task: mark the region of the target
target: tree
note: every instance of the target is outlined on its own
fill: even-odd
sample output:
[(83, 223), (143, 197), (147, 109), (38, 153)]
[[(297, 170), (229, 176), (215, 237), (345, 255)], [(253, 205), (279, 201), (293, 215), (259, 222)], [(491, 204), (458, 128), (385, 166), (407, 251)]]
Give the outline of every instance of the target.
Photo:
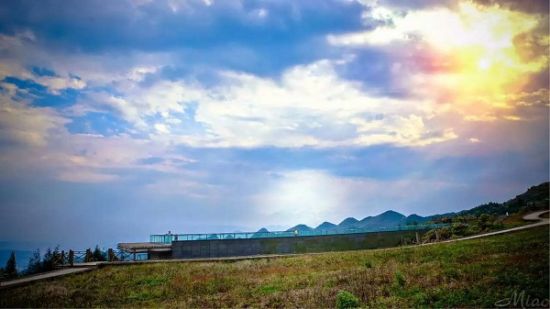
[(62, 251), (59, 250), (59, 246), (56, 246), (52, 254), (52, 262), (53, 268), (57, 267), (58, 265), (62, 265)]
[(482, 230), (485, 230), (488, 226), (488, 224), (490, 217), (488, 214), (482, 214), (479, 218), (479, 225)]
[(55, 268), (54, 253), (49, 247), (43, 257), (42, 262), (42, 271), (49, 271), (54, 269)]
[(39, 248), (38, 250), (37, 248), (33, 253), (33, 254), (29, 260), (28, 265), (26, 270), (26, 274), (33, 274), (38, 273), (42, 271), (41, 257)]
[(108, 251), (108, 261), (113, 262), (113, 261), (117, 261), (119, 260), (114, 251), (112, 248), (109, 248)]
[(16, 252), (12, 251), (9, 258), (6, 263), (5, 270), (6, 276), (9, 278), (13, 278), (17, 276), (16, 261), (15, 253)]
[(98, 245), (97, 244), (93, 252), (93, 259), (96, 261), (106, 261), (104, 253), (102, 252)]
[(66, 255), (64, 250), (62, 250), (60, 256), (60, 263), (61, 265), (65, 265), (66, 261)]
[(90, 248), (89, 248), (87, 249), (86, 250), (85, 255), (84, 262), (93, 262), (94, 260), (94, 258), (92, 252)]

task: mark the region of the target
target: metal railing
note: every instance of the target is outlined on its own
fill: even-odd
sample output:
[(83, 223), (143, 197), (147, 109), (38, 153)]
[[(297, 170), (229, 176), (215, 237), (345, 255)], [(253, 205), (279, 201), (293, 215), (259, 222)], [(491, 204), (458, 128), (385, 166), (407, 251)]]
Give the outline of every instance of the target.
[[(143, 260), (147, 260), (148, 258), (147, 253), (136, 253), (128, 252), (121, 250), (113, 250), (110, 257), (107, 252), (104, 252), (103, 258), (98, 260), (92, 255), (87, 257), (87, 252), (83, 251), (75, 250), (73, 253), (73, 263), (76, 264), (91, 262), (102, 261), (120, 261)], [(54, 263), (57, 265), (66, 265), (70, 264), (69, 257), (69, 250), (59, 256), (54, 258)]]
[(216, 240), (242, 239), (263, 238), (295, 237), (300, 236), (315, 236), (330, 235), (349, 234), (375, 232), (394, 231), (425, 230), (443, 227), (449, 225), (441, 223), (440, 224), (404, 225), (379, 228), (353, 228), (341, 229), (319, 230), (307, 230), (283, 231), (261, 232), (222, 233), (196, 234), (156, 234), (150, 235), (150, 242), (157, 243), (169, 244), (173, 241)]

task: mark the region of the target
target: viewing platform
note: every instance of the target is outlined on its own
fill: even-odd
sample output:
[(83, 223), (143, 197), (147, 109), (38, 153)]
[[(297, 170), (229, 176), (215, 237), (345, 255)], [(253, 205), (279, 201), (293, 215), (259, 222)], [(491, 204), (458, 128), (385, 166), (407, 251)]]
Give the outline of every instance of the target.
[(121, 251), (131, 254), (134, 260), (153, 259), (176, 259), (248, 256), (276, 254), (285, 254), (351, 250), (390, 247), (415, 243), (419, 243), (423, 234), (432, 229), (443, 227), (449, 224), (418, 224), (416, 225), (405, 225), (380, 228), (341, 228), (322, 230), (298, 230), (259, 232), (215, 233), (195, 234), (158, 234), (150, 235), (149, 242), (129, 243), (121, 243), (117, 245)]
[(419, 224), (417, 225), (407, 225), (382, 228), (363, 228), (365, 229), (357, 228), (322, 230), (304, 230), (282, 231), (260, 232), (247, 232), (225, 233), (188, 234), (156, 234), (150, 235), (150, 243), (159, 244), (170, 244), (174, 241), (188, 241), (211, 240), (255, 239), (256, 238), (275, 238), (298, 237), (315, 236), (334, 235), (357, 234), (375, 232), (408, 231), (432, 229), (447, 226), (447, 224)]

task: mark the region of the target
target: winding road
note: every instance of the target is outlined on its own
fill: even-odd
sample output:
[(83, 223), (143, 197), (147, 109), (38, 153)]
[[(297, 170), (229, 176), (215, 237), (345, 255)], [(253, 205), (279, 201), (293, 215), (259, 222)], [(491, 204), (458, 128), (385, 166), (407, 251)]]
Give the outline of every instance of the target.
[(540, 211), (531, 213), (524, 216), (522, 220), (529, 221), (538, 221), (538, 222), (530, 224), (502, 230), (471, 236), (455, 239), (437, 242), (421, 244), (421, 246), (453, 242), (486, 237), (496, 235), (508, 233), (516, 231), (528, 229), (533, 228), (539, 226), (546, 225), (550, 223), (550, 219), (539, 217), (542, 215), (550, 211), (546, 210), (544, 211)]

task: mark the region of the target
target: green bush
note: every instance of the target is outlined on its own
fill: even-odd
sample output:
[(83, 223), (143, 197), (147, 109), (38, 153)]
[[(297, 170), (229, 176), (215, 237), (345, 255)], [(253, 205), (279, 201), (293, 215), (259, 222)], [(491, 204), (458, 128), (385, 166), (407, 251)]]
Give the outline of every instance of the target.
[(336, 306), (338, 309), (349, 308), (358, 308), (359, 306), (359, 299), (351, 293), (343, 290), (338, 293), (336, 299)]

